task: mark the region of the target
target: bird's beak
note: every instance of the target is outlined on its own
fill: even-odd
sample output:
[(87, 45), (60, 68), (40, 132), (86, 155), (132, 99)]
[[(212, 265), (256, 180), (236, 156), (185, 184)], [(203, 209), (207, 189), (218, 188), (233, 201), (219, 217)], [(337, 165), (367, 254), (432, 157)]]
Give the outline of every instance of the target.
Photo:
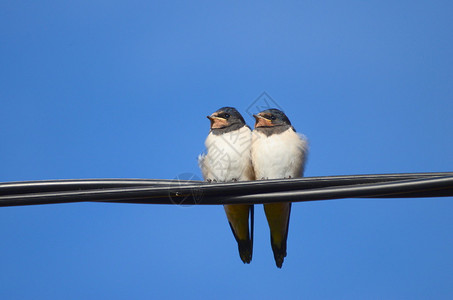
[(211, 123), (211, 129), (215, 129), (222, 128), (226, 127), (228, 124), (227, 120), (223, 118), (217, 116), (211, 115), (212, 116), (207, 116)]
[(263, 116), (259, 114), (255, 115), (252, 116), (256, 119), (255, 128), (262, 127), (270, 127), (275, 126), (272, 123), (272, 121)]

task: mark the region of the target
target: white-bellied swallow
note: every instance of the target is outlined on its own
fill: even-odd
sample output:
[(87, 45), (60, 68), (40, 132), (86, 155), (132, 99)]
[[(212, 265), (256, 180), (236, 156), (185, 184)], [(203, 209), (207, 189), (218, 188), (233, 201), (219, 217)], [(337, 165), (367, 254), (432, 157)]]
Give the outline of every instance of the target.
[[(303, 176), (304, 169), (306, 158), (308, 151), (308, 145), (305, 138), (297, 133), (286, 115), (281, 111), (277, 109), (268, 109), (254, 115), (256, 121), (252, 136), (251, 156), (256, 180), (271, 179), (296, 178)], [(264, 204), (264, 208), (270, 231), (272, 249), (277, 267), (281, 269), (286, 254), (288, 231), (291, 207), (291, 202), (285, 202), (281, 203), (274, 203)]]
[[(250, 129), (246, 124), (241, 114), (234, 107), (222, 107), (207, 118), (211, 121), (210, 131), (205, 142), (206, 150), (206, 154), (200, 155), (198, 160), (204, 179), (209, 182), (229, 182), (254, 180), (253, 168), (250, 155), (252, 134)], [(239, 254), (241, 259), (244, 263), (250, 263), (253, 251), (253, 205), (243, 204), (236, 204), (232, 205), (223, 205), (231, 228), (238, 245)]]

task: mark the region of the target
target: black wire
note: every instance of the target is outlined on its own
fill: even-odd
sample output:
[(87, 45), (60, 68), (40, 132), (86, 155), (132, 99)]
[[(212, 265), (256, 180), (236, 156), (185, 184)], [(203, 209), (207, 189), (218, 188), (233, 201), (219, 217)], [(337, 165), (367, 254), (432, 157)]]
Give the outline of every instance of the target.
[(308, 177), (293, 179), (284, 179), (246, 182), (228, 183), (209, 184), (204, 182), (189, 180), (141, 179), (76, 179), (28, 181), (0, 183), (0, 195), (32, 193), (77, 190), (86, 190), (121, 187), (152, 186), (158, 187), (158, 186), (171, 188), (183, 185), (200, 185), (205, 184), (211, 187), (219, 187), (223, 189), (228, 186), (234, 187), (243, 185), (262, 186), (269, 186), (271, 190), (280, 184), (286, 188), (285, 183), (290, 182), (293, 186), (295, 181), (303, 183), (304, 187), (321, 187), (333, 185), (376, 183), (386, 181), (427, 178), (432, 177), (453, 176), (453, 172), (443, 172), (441, 173), (413, 173), (391, 174), (363, 175), (325, 176), (321, 177)]
[(52, 192), (58, 191), (79, 190), (84, 190), (97, 189), (134, 186), (162, 186), (176, 183), (177, 181), (179, 185), (192, 184), (196, 181), (185, 180), (139, 179), (71, 179), (73, 180), (65, 179), (63, 180), (52, 180), (30, 181), (0, 183), (0, 196), (5, 195), (29, 193)]
[(313, 177), (290, 179), (268, 180), (210, 184), (205, 182), (181, 180), (116, 179), (62, 180), (0, 183), (0, 206), (26, 205), (91, 201), (104, 202), (160, 204), (216, 204), (263, 203), (285, 201), (297, 202), (345, 198), (396, 198), (419, 197), (436, 197), (453, 196), (453, 171), (444, 173), (419, 173), (337, 176)]

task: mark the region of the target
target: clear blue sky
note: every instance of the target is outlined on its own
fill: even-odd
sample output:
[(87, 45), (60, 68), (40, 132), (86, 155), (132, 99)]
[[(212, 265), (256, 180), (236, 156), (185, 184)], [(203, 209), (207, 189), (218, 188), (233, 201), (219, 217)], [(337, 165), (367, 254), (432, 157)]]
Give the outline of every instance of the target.
[[(174, 178), (186, 172), (201, 177), (196, 161), (210, 127), (206, 116), (222, 106), (237, 106), (251, 126), (254, 120), (245, 111), (264, 90), (286, 112), (296, 129), (310, 138), (310, 154), (305, 176), (407, 172), (453, 171), (453, 3), (449, 1), (174, 1), (3, 1), (0, 5), (0, 181), (82, 178)], [(451, 299), (453, 295), (453, 198), (430, 199), (342, 200), (294, 204), (292, 212), (287, 257), (281, 271), (274, 264), (263, 208), (256, 207), (254, 256), (251, 265), (241, 264), (222, 206), (179, 206), (87, 203), (0, 208), (0, 298), (5, 299), (143, 299), (158, 298), (273, 299), (277, 297), (315, 299)]]

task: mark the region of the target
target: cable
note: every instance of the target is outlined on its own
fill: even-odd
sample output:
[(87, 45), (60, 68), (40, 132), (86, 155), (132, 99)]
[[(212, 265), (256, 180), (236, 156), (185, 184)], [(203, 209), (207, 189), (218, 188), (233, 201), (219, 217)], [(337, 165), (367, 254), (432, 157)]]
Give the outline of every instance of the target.
[[(73, 180), (66, 179), (62, 180), (52, 180), (30, 181), (0, 183), (0, 195), (31, 193), (36, 193), (50, 191), (86, 190), (91, 189), (96, 189), (120, 187), (135, 186), (161, 186), (175, 183), (175, 180), (165, 180), (143, 179), (77, 179)], [(196, 181), (182, 180), (177, 180), (179, 184), (192, 184)]]
[(254, 204), (287, 201), (297, 202), (346, 198), (397, 198), (420, 197), (438, 197), (453, 196), (453, 172), (443, 173), (419, 173), (363, 175), (311, 177), (292, 179), (267, 180), (221, 183), (208, 183), (199, 181), (181, 180), (125, 179), (93, 179), (35, 181), (0, 183), (0, 206), (28, 205), (93, 201), (98, 202), (165, 204), (182, 204), (186, 205), (195, 204), (230, 204), (249, 203)]

